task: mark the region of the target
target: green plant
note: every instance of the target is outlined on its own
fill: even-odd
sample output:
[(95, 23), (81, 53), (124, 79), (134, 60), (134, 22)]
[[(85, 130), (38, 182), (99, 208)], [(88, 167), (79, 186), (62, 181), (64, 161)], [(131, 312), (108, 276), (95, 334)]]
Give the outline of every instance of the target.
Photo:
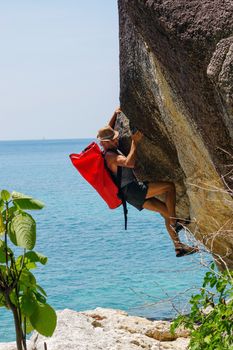
[(192, 350), (233, 350), (233, 272), (228, 270), (221, 272), (217, 271), (214, 264), (212, 263), (209, 270), (205, 275), (202, 287), (199, 294), (193, 295), (190, 300), (191, 307), (191, 311), (189, 315), (179, 315), (173, 322), (171, 328), (173, 333), (177, 327), (181, 325), (190, 330), (191, 336), (189, 347)]
[[(2, 189), (0, 197), (0, 234), (4, 238), (0, 240), (0, 307), (5, 307), (12, 311), (15, 325), (17, 350), (27, 350), (26, 339), (26, 335), (34, 329), (43, 335), (48, 336), (52, 335), (56, 326), (56, 314), (54, 310), (50, 305), (46, 303), (46, 292), (38, 285), (35, 277), (30, 270), (34, 269), (37, 263), (46, 264), (48, 258), (37, 252), (33, 251), (36, 241), (36, 223), (32, 216), (24, 210), (38, 210), (44, 207), (43, 203), (33, 198), (17, 192), (10, 193)], [(23, 248), (22, 255), (16, 256), (12, 249), (16, 246)]]

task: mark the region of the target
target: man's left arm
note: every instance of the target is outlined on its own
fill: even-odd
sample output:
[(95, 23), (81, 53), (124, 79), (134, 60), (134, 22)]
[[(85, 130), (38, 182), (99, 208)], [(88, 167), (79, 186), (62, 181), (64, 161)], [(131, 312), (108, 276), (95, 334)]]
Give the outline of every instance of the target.
[(132, 135), (131, 136), (132, 139), (130, 151), (128, 155), (126, 157), (121, 155), (118, 155), (115, 159), (117, 165), (120, 166), (131, 168), (133, 168), (135, 167), (136, 157), (136, 153), (137, 145), (140, 141), (142, 139), (143, 135), (140, 131), (135, 131), (137, 132)]
[(110, 124), (108, 125), (114, 129), (115, 125), (116, 119), (119, 113), (120, 115), (121, 111), (120, 107), (118, 107), (114, 112), (108, 124)]

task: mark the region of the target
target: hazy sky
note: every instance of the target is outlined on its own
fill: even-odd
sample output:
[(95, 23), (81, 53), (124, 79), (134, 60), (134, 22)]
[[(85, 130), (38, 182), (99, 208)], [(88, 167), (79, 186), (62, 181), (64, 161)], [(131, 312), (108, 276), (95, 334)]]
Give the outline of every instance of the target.
[(117, 0), (100, 0), (96, 1), (70, 0), (8, 0), (0, 2), (0, 41), (1, 45), (0, 66), (0, 140), (14, 139), (71, 138), (94, 137), (97, 130), (105, 124), (115, 108), (119, 103), (118, 21)]

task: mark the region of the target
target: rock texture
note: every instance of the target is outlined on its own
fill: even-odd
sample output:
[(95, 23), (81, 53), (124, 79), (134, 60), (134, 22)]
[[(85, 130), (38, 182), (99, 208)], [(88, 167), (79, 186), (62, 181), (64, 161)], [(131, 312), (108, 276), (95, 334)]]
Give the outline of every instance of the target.
[[(186, 350), (189, 341), (187, 332), (181, 330), (175, 335), (171, 335), (169, 328), (169, 322), (159, 321), (150, 321), (143, 318), (132, 316), (128, 316), (124, 311), (108, 309), (98, 308), (94, 310), (83, 312), (77, 312), (68, 309), (58, 312), (58, 323), (57, 328), (54, 334), (51, 338), (46, 338), (41, 336), (36, 333), (33, 335), (29, 344), (29, 350), (44, 350), (44, 343), (46, 342), (48, 350), (118, 350), (182, 350)], [(14, 343), (8, 344), (0, 344), (0, 350), (16, 350)]]
[(145, 137), (139, 151), (140, 167), (138, 171), (142, 179), (151, 181), (168, 180), (175, 182), (178, 194), (177, 215), (183, 217), (191, 216), (194, 223), (190, 228), (198, 238), (215, 253), (221, 255), (231, 268), (233, 265), (233, 248), (232, 193), (233, 179), (232, 172), (233, 146), (232, 142), (233, 130), (233, 2), (226, 0), (118, 0), (120, 23), (120, 97), (122, 109), (131, 123), (144, 133)]

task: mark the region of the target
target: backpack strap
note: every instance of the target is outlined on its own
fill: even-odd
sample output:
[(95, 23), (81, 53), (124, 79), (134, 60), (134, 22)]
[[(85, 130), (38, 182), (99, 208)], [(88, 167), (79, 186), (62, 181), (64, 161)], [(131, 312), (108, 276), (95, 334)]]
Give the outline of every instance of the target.
[[(113, 174), (112, 173), (108, 167), (107, 164), (105, 157), (105, 156), (107, 152), (106, 152), (102, 155), (104, 155), (104, 160), (106, 168), (108, 169), (111, 176), (113, 180), (116, 184), (118, 188), (118, 196), (122, 201), (123, 210), (124, 216), (125, 230), (127, 230), (127, 213), (128, 215), (127, 203), (125, 199), (123, 191), (121, 189), (122, 170), (122, 167), (118, 166), (117, 169), (117, 178), (114, 178)], [(118, 150), (111, 150), (111, 152), (118, 154), (123, 154)]]
[(127, 230), (127, 213), (128, 215), (127, 203), (125, 199), (123, 191), (121, 189), (122, 170), (122, 167), (118, 166), (117, 169), (117, 179), (119, 191), (118, 195), (119, 197), (122, 201), (124, 217), (125, 226), (125, 230)]

